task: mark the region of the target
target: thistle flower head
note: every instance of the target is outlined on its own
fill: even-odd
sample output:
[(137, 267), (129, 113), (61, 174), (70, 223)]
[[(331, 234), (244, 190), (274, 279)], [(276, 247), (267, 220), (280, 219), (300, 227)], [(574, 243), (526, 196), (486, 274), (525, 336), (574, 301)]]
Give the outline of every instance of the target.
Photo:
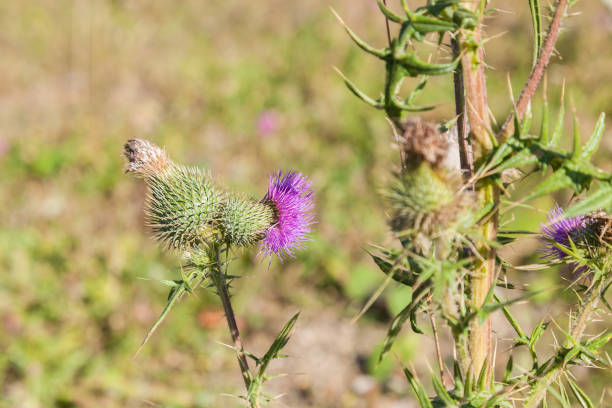
[(311, 181), (300, 173), (291, 171), (285, 174), (280, 171), (269, 177), (268, 191), (261, 203), (265, 203), (274, 209), (275, 221), (267, 230), (263, 239), (260, 244), (260, 251), (265, 257), (275, 255), (282, 259), (286, 255), (293, 256), (296, 249), (300, 249), (305, 241), (308, 240), (307, 235), (310, 231), (310, 226), (314, 223), (313, 208), (313, 192), (311, 188)]
[(578, 245), (586, 236), (585, 231), (588, 223), (586, 218), (582, 216), (563, 218), (564, 211), (557, 205), (549, 212), (548, 219), (548, 223), (541, 226), (541, 234), (540, 239), (544, 242), (546, 246), (544, 250), (544, 258), (551, 260), (562, 260), (568, 256), (566, 252), (556, 246), (555, 243), (567, 248), (571, 248), (570, 240)]

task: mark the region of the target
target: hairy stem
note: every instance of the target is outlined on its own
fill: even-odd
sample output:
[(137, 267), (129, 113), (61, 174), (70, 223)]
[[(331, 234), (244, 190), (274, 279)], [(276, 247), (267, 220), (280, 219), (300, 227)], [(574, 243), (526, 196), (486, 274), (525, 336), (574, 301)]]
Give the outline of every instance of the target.
[[(211, 269), (211, 278), (216, 288), (217, 292), (222, 304), (232, 339), (234, 348), (247, 391), (252, 383), (252, 377), (246, 357), (232, 306), (228, 290), (228, 286), (225, 278), (225, 274), (222, 269), (220, 259), (220, 248), (216, 248), (216, 260)], [(256, 404), (251, 406), (257, 406)]]
[[(482, 16), (484, 12), (484, 2), (465, 1), (463, 6), (472, 10), (480, 16), (480, 22), (474, 30), (461, 34), (459, 44), (463, 51), (461, 62), (465, 92), (465, 107), (470, 128), (469, 137), (473, 147), (474, 161), (482, 160), (493, 148), (483, 59), (482, 34)], [(495, 250), (484, 243), (477, 243), (476, 247), (482, 260), (477, 262), (470, 277), (470, 304), (473, 309), (480, 309), (483, 305), (492, 284), (495, 273)], [(470, 363), (472, 375), (477, 376), (484, 364), (488, 363), (486, 384), (490, 376), (492, 342), (491, 338), (491, 322), (489, 318), (481, 324), (478, 319), (473, 319), (470, 325), (468, 337), (468, 345), (470, 356)], [(485, 207), (492, 203), (497, 203), (499, 199), (499, 190), (492, 180), (485, 179), (476, 186), (479, 206)], [(486, 240), (495, 241), (497, 232), (497, 212), (481, 227), (481, 233)]]
[[(603, 280), (597, 286), (592, 288), (582, 301), (578, 313), (575, 318), (570, 331), (570, 335), (574, 342), (580, 343), (587, 325), (598, 303), (600, 296), (600, 292), (603, 285)], [(550, 386), (557, 381), (565, 368), (563, 362), (563, 358), (557, 358), (557, 362), (549, 370), (543, 377), (535, 380), (530, 389), (528, 398), (523, 406), (525, 408), (537, 408), (544, 398)], [(572, 346), (572, 342), (568, 340), (563, 348), (557, 352), (558, 357), (566, 349)]]
[[(561, 22), (567, 10), (569, 0), (558, 0), (556, 5), (554, 14), (544, 42), (528, 78), (520, 94), (516, 107), (516, 111), (519, 121), (522, 119), (533, 97), (541, 79), (549, 62), (560, 30)], [(498, 140), (504, 140), (510, 136), (514, 130), (514, 112), (511, 112), (506, 119), (499, 134)]]
[[(476, 247), (484, 261), (478, 261), (470, 279), (471, 301), (472, 308), (476, 310), (483, 307), (494, 280), (496, 268), (495, 249), (485, 244), (480, 242)], [(473, 319), (470, 324), (469, 339), (469, 348), (473, 372), (477, 375), (486, 361), (489, 366), (487, 370), (487, 379), (489, 379), (492, 362), (491, 355), (492, 346), (491, 321), (488, 317), (481, 325), (479, 319)], [(499, 190), (492, 180), (488, 179), (478, 187), (478, 194), (480, 205), (486, 206), (499, 201)], [(496, 240), (498, 220), (496, 212), (489, 220), (481, 226), (481, 234), (490, 241)]]

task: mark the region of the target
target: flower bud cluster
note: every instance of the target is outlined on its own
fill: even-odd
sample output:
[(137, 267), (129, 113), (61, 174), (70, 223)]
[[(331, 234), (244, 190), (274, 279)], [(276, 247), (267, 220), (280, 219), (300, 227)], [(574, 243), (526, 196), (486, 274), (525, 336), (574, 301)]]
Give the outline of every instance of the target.
[(309, 232), (312, 222), (313, 194), (308, 180), (299, 173), (289, 173), (283, 177), (281, 173), (270, 179), (269, 191), (262, 200), (254, 200), (229, 192), (213, 181), (208, 173), (198, 168), (179, 165), (171, 161), (164, 150), (147, 140), (131, 139), (124, 145), (124, 154), (128, 160), (126, 170), (145, 180), (149, 188), (146, 209), (147, 222), (156, 239), (169, 249), (189, 250), (217, 240), (232, 245), (246, 247), (259, 243), (261, 252), (265, 255), (292, 255), (294, 249), (300, 247)]

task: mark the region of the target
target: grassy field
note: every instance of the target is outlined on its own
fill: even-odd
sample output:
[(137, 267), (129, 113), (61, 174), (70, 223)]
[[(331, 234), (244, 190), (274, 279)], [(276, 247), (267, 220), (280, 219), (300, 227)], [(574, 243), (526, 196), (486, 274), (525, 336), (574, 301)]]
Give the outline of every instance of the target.
[[(317, 196), (317, 222), (312, 243), (293, 260), (268, 264), (254, 261), (254, 253), (243, 253), (233, 272), (244, 276), (235, 283), (237, 311), (248, 349), (258, 355), (293, 312), (303, 310), (288, 351), (291, 357), (274, 368), (290, 375), (272, 384), (272, 391), (289, 393), (273, 407), (411, 407), (410, 391), (397, 362), (411, 363), (427, 376), (424, 355), (432, 352), (428, 335), (402, 337), (394, 355), (376, 369), (373, 358), (392, 314), (405, 305), (403, 288), (392, 287), (356, 325), (349, 322), (383, 279), (364, 249), (371, 243), (388, 243), (384, 203), (378, 193), (398, 160), (383, 113), (374, 111), (351, 95), (331, 68), (336, 66), (371, 94), (377, 94), (382, 82), (382, 66), (356, 50), (328, 8), (331, 4), (360, 35), (381, 46), (386, 42), (384, 23), (373, 0), (291, 1), (44, 0), (0, 2), (0, 285), (0, 407), (240, 407), (240, 402), (222, 394), (241, 392), (241, 378), (231, 351), (218, 343), (229, 342), (220, 306), (209, 289), (181, 301), (137, 358), (134, 352), (165, 303), (168, 288), (156, 281), (179, 277), (179, 255), (165, 253), (148, 237), (143, 218), (144, 185), (123, 174), (122, 145), (131, 137), (147, 138), (165, 147), (175, 160), (204, 167), (234, 189), (260, 198), (265, 192), (268, 175), (278, 169), (296, 169), (312, 177)], [(564, 78), (586, 135), (601, 111), (612, 114), (612, 10), (599, 1), (582, 1), (574, 9), (584, 12), (568, 20), (548, 80), (551, 101), (557, 101)], [(496, 118), (502, 119), (510, 105), (506, 80), (507, 73), (517, 93), (530, 67), (531, 39), (527, 3), (492, 1), (493, 7), (517, 7), (516, 12), (497, 11), (488, 20), (487, 62), (491, 65), (489, 94)], [(452, 89), (446, 78), (434, 81), (422, 100), (439, 106), (425, 117), (443, 122), (453, 117)], [(541, 298), (538, 315), (522, 316), (528, 326), (543, 317), (563, 319), (568, 296)], [(542, 288), (561, 282), (559, 272), (553, 270), (518, 274), (512, 278)], [(610, 371), (578, 371), (579, 380), (594, 392), (612, 381)], [(535, 231), (546, 213), (526, 210), (509, 223)], [(608, 124), (599, 165), (611, 171), (612, 131)], [(534, 243), (518, 243), (506, 256), (521, 259)], [(543, 199), (535, 204), (545, 210), (553, 204)], [(557, 200), (566, 204), (568, 196), (558, 195)]]

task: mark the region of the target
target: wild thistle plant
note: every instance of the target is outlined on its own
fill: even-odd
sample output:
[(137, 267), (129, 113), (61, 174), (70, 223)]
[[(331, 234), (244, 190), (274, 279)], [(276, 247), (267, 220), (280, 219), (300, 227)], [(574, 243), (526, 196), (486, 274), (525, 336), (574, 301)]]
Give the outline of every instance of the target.
[[(284, 175), (280, 171), (270, 177), (268, 191), (261, 200), (250, 199), (240, 194), (233, 193), (215, 183), (207, 172), (195, 167), (188, 167), (174, 163), (161, 148), (146, 140), (132, 139), (125, 144), (124, 153), (128, 161), (126, 171), (144, 179), (148, 187), (146, 210), (147, 222), (155, 238), (166, 248), (183, 252), (185, 268), (189, 272), (179, 280), (162, 281), (171, 287), (167, 305), (143, 341), (144, 345), (178, 300), (186, 293), (191, 293), (207, 280), (214, 287), (223, 307), (246, 389), (246, 395), (242, 396), (250, 407), (259, 407), (261, 403), (272, 398), (263, 393), (263, 385), (270, 377), (267, 373), (268, 364), (274, 359), (282, 357), (279, 353), (288, 341), (299, 313), (293, 316), (280, 332), (265, 355), (259, 358), (244, 350), (231, 302), (229, 291), (230, 281), (239, 276), (228, 274), (229, 254), (233, 247), (249, 248), (259, 245), (259, 255), (265, 258), (293, 256), (295, 251), (302, 248), (313, 223), (313, 194), (310, 181), (300, 173), (290, 171)], [(256, 370), (251, 370), (247, 357), (255, 362)]]
[[(589, 140), (584, 145), (574, 118), (572, 152), (558, 147), (564, 130), (564, 97), (555, 124), (551, 129), (547, 99), (544, 92), (541, 129), (532, 131), (532, 100), (549, 61), (564, 18), (575, 1), (557, 0), (547, 16), (537, 0), (529, 0), (534, 32), (533, 67), (518, 99), (500, 127), (490, 121), (485, 75), (483, 18), (490, 13), (488, 1), (430, 0), (413, 11), (401, 0), (402, 13), (396, 13), (382, 0), (376, 1), (387, 21), (388, 47), (377, 49), (360, 38), (340, 20), (350, 37), (362, 50), (385, 62), (385, 87), (377, 99), (367, 95), (341, 74), (349, 90), (372, 107), (385, 111), (400, 145), (401, 165), (386, 193), (392, 209), (390, 223), (399, 247), (380, 248), (371, 256), (387, 277), (383, 286), (394, 280), (413, 289), (406, 307), (392, 320), (380, 358), (390, 350), (403, 325), (408, 322), (415, 333), (423, 333), (416, 317), (421, 311), (429, 315), (438, 354), (439, 375), (431, 378), (436, 396), (430, 397), (411, 371), (406, 368), (405, 373), (421, 407), (514, 407), (520, 401), (524, 407), (534, 408), (546, 403), (548, 397), (558, 399), (563, 406), (570, 406), (570, 392), (583, 408), (594, 404), (572, 378), (571, 367), (578, 365), (611, 367), (600, 355), (601, 349), (612, 337), (612, 330), (595, 336), (587, 333), (587, 327), (602, 304), (612, 313), (604, 295), (612, 283), (612, 222), (606, 211), (612, 210), (612, 175), (590, 163), (603, 135), (604, 117), (602, 113)], [(519, 285), (508, 283), (504, 272), (518, 268), (498, 256), (497, 249), (528, 234), (523, 231), (503, 231), (499, 224), (500, 214), (512, 215), (516, 208), (538, 197), (568, 188), (577, 195), (589, 191), (595, 182), (599, 189), (581, 199), (566, 210), (554, 209), (539, 235), (541, 241), (542, 269), (565, 262), (578, 274), (566, 289), (572, 289), (580, 299), (572, 312), (569, 330), (558, 333), (564, 340), (548, 351), (553, 356), (543, 361), (535, 346), (549, 325), (543, 320), (528, 333), (522, 329), (508, 307), (533, 295), (529, 293), (504, 302), (495, 288), (520, 289)], [(429, 76), (452, 74), (456, 115), (442, 126), (406, 118), (406, 113), (433, 109), (416, 104), (417, 97), (424, 91)], [(491, 314), (501, 311), (516, 333), (504, 373), (495, 370), (495, 346), (491, 331)], [(446, 376), (447, 371), (437, 337), (437, 321), (443, 321), (450, 329), (454, 340), (452, 380)], [(510, 187), (519, 183), (513, 173), (526, 176), (550, 170), (551, 174), (523, 198), (511, 197)], [(433, 36), (442, 55), (451, 54), (450, 60), (429, 62), (415, 52), (415, 43), (429, 43)], [(530, 368), (520, 369), (513, 366), (514, 349), (527, 346), (533, 361)], [(415, 77), (415, 88), (407, 97), (401, 95), (401, 84)], [(443, 164), (455, 153), (461, 169)], [(543, 16), (550, 18), (547, 34), (542, 29)], [(398, 24), (395, 36), (389, 25)], [(458, 153), (448, 148), (458, 144)]]

